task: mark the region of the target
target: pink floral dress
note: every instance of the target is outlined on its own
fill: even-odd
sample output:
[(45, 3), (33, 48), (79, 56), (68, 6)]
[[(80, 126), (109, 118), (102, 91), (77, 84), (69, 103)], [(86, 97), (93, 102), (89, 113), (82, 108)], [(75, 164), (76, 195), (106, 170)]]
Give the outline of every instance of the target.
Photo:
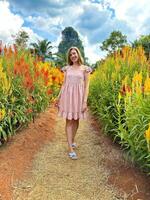
[(59, 104), (58, 112), (58, 116), (62, 117), (66, 119), (72, 120), (73, 119), (85, 119), (86, 117), (86, 112), (82, 112), (82, 108), (85, 88), (85, 73), (91, 73), (92, 71), (92, 69), (90, 67), (86, 66), (82, 66), (78, 69), (75, 69), (71, 66), (67, 66), (62, 68), (62, 71), (65, 72), (66, 81), (61, 89), (60, 99)]

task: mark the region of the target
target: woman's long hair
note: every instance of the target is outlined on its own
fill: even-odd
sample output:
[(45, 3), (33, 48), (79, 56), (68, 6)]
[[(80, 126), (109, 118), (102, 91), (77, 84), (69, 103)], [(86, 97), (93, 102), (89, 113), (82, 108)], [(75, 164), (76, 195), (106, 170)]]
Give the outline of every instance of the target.
[(78, 55), (78, 64), (82, 65), (83, 64), (84, 64), (83, 58), (82, 58), (80, 50), (76, 47), (73, 47), (69, 48), (69, 49), (67, 53), (67, 61), (68, 65), (73, 65), (73, 63), (70, 58), (70, 53), (72, 49), (76, 50), (76, 51)]

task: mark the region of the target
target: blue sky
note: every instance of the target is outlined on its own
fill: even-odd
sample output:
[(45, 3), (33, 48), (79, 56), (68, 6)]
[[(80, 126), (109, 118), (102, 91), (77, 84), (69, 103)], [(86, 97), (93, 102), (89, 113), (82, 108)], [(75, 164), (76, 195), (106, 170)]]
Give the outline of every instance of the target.
[[(115, 30), (119, 30), (126, 35), (129, 42), (134, 40), (140, 37), (140, 35), (150, 34), (150, 7), (149, 0), (79, 0), (31, 0), (0, 0), (0, 40), (3, 40), (4, 43), (12, 43), (12, 39), (11, 35), (17, 33), (21, 29), (27, 31), (30, 36), (30, 41), (35, 42), (39, 39), (47, 39), (51, 41), (53, 46), (57, 47), (61, 39), (61, 31), (63, 31), (65, 27), (72, 26), (79, 34), (80, 38), (83, 42), (85, 49), (85, 54), (89, 59), (91, 63), (96, 61), (105, 56), (105, 52), (102, 52), (99, 47), (102, 41), (109, 37), (111, 32)], [(57, 48), (54, 48), (54, 51), (57, 51)]]

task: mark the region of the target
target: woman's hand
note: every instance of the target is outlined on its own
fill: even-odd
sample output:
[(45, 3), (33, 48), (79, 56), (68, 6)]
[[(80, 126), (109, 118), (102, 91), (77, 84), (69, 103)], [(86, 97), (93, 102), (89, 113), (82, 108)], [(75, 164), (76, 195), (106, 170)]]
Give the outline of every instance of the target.
[(83, 102), (82, 107), (82, 112), (85, 112), (87, 109), (87, 102)]
[(55, 107), (57, 107), (58, 109), (59, 105), (59, 98), (55, 100), (54, 103)]

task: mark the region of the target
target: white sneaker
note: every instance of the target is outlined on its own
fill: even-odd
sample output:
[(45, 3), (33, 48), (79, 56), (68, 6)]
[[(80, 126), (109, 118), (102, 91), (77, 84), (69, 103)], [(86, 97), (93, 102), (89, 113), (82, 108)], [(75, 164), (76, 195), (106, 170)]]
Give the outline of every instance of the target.
[(76, 143), (72, 143), (72, 148), (77, 148), (77, 144)]
[(69, 152), (69, 154), (68, 154), (71, 159), (78, 159), (78, 158), (75, 152)]

